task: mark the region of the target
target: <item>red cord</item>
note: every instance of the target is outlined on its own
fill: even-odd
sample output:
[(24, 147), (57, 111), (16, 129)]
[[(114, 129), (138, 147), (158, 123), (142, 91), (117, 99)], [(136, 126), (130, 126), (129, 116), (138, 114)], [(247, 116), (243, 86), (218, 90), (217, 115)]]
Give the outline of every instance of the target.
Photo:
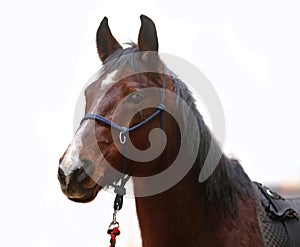
[(108, 229), (107, 233), (109, 234), (111, 238), (110, 241), (110, 247), (115, 247), (116, 243), (116, 235), (117, 237), (120, 233), (120, 231), (118, 227), (115, 227), (111, 229)]

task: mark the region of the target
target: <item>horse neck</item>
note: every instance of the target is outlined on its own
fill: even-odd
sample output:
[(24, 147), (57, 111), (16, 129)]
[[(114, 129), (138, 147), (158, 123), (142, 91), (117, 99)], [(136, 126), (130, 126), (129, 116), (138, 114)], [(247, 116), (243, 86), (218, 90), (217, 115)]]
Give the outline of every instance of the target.
[[(193, 231), (187, 232), (182, 232), (182, 226), (188, 226), (200, 228), (206, 228), (209, 221), (209, 215), (204, 186), (198, 183), (198, 169), (192, 168), (184, 178), (178, 183), (169, 189), (161, 193), (155, 195), (144, 197), (136, 197), (136, 206), (141, 232), (144, 247), (151, 246), (161, 247), (172, 246), (178, 246), (178, 242), (183, 242), (175, 236), (180, 236), (186, 239), (195, 234)], [(157, 167), (170, 162), (170, 158), (172, 154), (176, 153), (178, 148), (176, 144), (167, 146), (163, 156), (153, 167)], [(133, 179), (134, 188), (144, 188), (147, 192), (147, 186), (152, 186), (147, 184), (143, 181)], [(180, 132), (174, 130), (169, 132), (168, 140), (178, 141), (181, 138), (175, 134)], [(190, 244), (187, 244), (189, 240), (183, 245), (190, 246), (194, 246)], [(197, 222), (193, 222), (196, 217)]]
[[(207, 192), (207, 183), (198, 183), (199, 169), (199, 164), (194, 164), (194, 166), (182, 180), (171, 188), (159, 194), (146, 197), (136, 197), (136, 204), (137, 214), (139, 221), (143, 243), (143, 247), (154, 246), (158, 247), (179, 246), (231, 246), (236, 241), (242, 239), (251, 244), (248, 246), (263, 246), (260, 234), (256, 215), (255, 202), (251, 200), (248, 202), (239, 198), (236, 193), (239, 215), (247, 215), (247, 217), (226, 217), (227, 211), (215, 210), (215, 205), (212, 205)], [(229, 161), (224, 155), (222, 157), (214, 175), (226, 180), (230, 180), (229, 176), (223, 176)], [(143, 182), (133, 180), (135, 189), (149, 186)], [(231, 181), (226, 181), (225, 186), (233, 182)], [(159, 160), (160, 164), (164, 164), (165, 160)], [(168, 155), (164, 155), (165, 159), (168, 159)], [(250, 234), (247, 229), (252, 229)], [(221, 203), (217, 199), (215, 203)], [(218, 186), (216, 181), (214, 185)], [(174, 150), (166, 150), (171, 152)], [(226, 241), (228, 245), (224, 244)]]
[[(192, 180), (193, 173), (189, 172), (178, 184), (163, 192), (155, 195), (142, 197), (136, 197), (136, 202), (137, 214), (139, 221), (143, 242), (145, 247), (145, 242), (147, 242), (149, 246), (157, 246), (155, 238), (159, 239), (161, 235), (166, 235), (161, 232), (168, 232), (174, 223), (175, 222), (180, 222), (184, 220), (184, 214), (188, 214), (189, 205), (194, 205), (195, 201), (200, 205), (199, 194), (199, 189), (195, 186), (196, 180), (196, 176)], [(168, 164), (170, 165), (170, 161), (174, 155), (171, 155), (177, 153), (178, 143), (180, 143), (180, 133), (176, 128), (169, 130), (174, 126), (170, 124), (165, 132), (167, 136), (167, 140), (172, 140), (172, 143), (168, 142), (163, 154), (160, 159), (157, 159), (151, 163), (152, 167), (157, 171), (160, 170), (163, 165)], [(133, 183), (135, 191), (143, 188), (146, 192), (151, 185), (146, 183), (148, 182), (144, 180), (133, 179)], [(142, 164), (137, 166), (138, 167), (144, 166)], [(145, 171), (144, 167), (142, 171)]]
[[(177, 184), (168, 190), (156, 195), (145, 197), (136, 197), (136, 204), (137, 214), (139, 221), (143, 243), (143, 246), (177, 246), (176, 236), (179, 236), (182, 226), (186, 226), (199, 225), (195, 227), (200, 227), (201, 223), (207, 222), (208, 215), (206, 213), (205, 197), (201, 186), (196, 186), (197, 182), (197, 176), (195, 176), (194, 172), (191, 172)], [(184, 238), (188, 238), (188, 234), (186, 232), (182, 232)], [(146, 186), (148, 185), (134, 183), (134, 186)], [(201, 220), (201, 221), (193, 223), (194, 217)]]

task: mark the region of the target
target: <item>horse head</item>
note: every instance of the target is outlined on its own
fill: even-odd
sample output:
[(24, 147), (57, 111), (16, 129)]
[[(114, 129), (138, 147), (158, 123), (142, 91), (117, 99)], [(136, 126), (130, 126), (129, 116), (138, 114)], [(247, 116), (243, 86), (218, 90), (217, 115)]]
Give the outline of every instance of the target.
[[(163, 146), (162, 142), (163, 134), (151, 135), (152, 130), (162, 126), (162, 118), (154, 117), (163, 111), (162, 106), (168, 102), (168, 98), (162, 90), (173, 90), (170, 76), (163, 74), (164, 66), (158, 55), (158, 40), (155, 26), (151, 19), (141, 15), (141, 25), (137, 45), (133, 44), (129, 47), (123, 49), (111, 33), (106, 16), (102, 21), (97, 31), (96, 38), (98, 53), (103, 65), (98, 79), (88, 86), (85, 90), (86, 105), (85, 110), (86, 115), (76, 132), (72, 141), (60, 159), (59, 164), (58, 177), (63, 192), (69, 199), (78, 202), (88, 202), (94, 199), (101, 188), (118, 181), (123, 176), (124, 150), (126, 146), (126, 156), (141, 156), (136, 159), (128, 159), (126, 173), (135, 176), (148, 176), (159, 172), (166, 168), (168, 164), (157, 166), (158, 163), (145, 159), (145, 150), (151, 150), (151, 154), (156, 154), (156, 161), (159, 159), (159, 153)], [(143, 126), (129, 133), (128, 129), (140, 125), (144, 122)], [(122, 142), (127, 136), (132, 145), (126, 145)], [(141, 166), (137, 165), (141, 160), (149, 164)], [(169, 116), (165, 114), (164, 122), (168, 121)], [(122, 131), (122, 126), (126, 126), (126, 131)], [(172, 138), (176, 138), (173, 132)]]

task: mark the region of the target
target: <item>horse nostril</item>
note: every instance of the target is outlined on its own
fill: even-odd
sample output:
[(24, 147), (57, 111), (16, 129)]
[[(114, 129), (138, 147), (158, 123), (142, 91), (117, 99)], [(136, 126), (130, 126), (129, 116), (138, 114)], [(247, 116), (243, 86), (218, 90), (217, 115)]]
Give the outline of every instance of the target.
[(63, 170), (59, 167), (58, 170), (58, 178), (60, 182), (65, 182), (65, 179), (66, 177)]
[(81, 182), (87, 178), (87, 177), (91, 176), (94, 170), (93, 163), (91, 161), (87, 160), (81, 160), (82, 167), (81, 168), (77, 170), (77, 175), (78, 173), (77, 180), (79, 182)]

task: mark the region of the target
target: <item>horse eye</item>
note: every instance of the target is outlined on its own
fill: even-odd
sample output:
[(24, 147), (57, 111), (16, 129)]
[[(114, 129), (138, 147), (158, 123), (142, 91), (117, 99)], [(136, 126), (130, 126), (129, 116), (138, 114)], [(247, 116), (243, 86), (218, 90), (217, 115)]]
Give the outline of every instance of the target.
[(130, 102), (135, 103), (133, 104), (137, 104), (140, 103), (143, 99), (144, 98), (143, 94), (139, 92), (136, 92), (132, 94), (130, 98)]

